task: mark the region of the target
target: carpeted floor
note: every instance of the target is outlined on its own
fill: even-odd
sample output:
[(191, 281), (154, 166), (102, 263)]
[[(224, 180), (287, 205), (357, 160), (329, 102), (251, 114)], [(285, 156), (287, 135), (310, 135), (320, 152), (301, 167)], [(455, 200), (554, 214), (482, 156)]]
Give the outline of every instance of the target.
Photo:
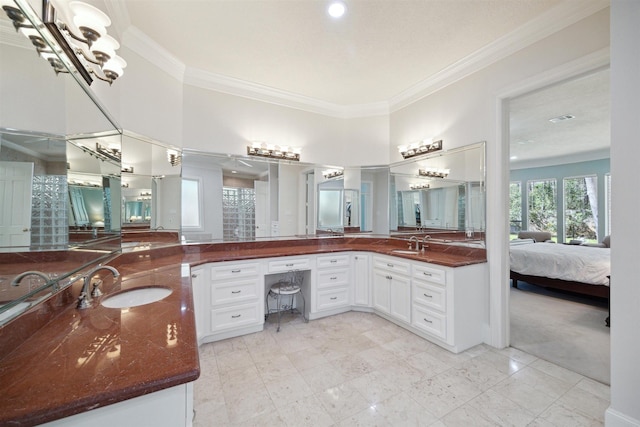
[(610, 384), (610, 339), (609, 328), (604, 325), (608, 312), (607, 304), (603, 300), (575, 297), (546, 290), (519, 281), (519, 289), (510, 288), (510, 326), (511, 346), (576, 372), (605, 384)]

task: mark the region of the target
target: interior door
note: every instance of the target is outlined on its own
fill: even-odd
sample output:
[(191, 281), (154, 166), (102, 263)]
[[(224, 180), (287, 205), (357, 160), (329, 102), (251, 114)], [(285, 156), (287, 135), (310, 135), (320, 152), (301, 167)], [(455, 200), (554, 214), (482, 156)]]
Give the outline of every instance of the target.
[(255, 238), (266, 237), (270, 236), (269, 227), (268, 215), (269, 209), (269, 192), (268, 187), (269, 183), (266, 181), (254, 181), (255, 199)]
[(15, 246), (30, 246), (31, 236), (31, 207), (33, 171), (33, 162), (0, 162), (0, 198), (2, 205), (0, 209), (0, 247)]

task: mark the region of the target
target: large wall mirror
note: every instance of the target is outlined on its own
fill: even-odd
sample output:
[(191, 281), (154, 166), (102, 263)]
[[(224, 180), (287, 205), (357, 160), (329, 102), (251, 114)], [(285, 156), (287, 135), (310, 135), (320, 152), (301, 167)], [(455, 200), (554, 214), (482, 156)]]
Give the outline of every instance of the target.
[(481, 142), (451, 150), (418, 157), (391, 165), (390, 170), (390, 233), (397, 236), (423, 234), (438, 239), (450, 241), (457, 240), (484, 242), (485, 224), (485, 143)]
[[(0, 15), (0, 147), (0, 197), (2, 201), (0, 222), (0, 323), (50, 295), (51, 289), (39, 289), (45, 282), (35, 278), (26, 286), (11, 286), (9, 278), (28, 270), (40, 270), (51, 278), (62, 279), (120, 249), (120, 163), (118, 156), (121, 135), (117, 125), (74, 70), (65, 68), (63, 72), (55, 73), (48, 61), (38, 56), (30, 39), (15, 30), (4, 10)], [(55, 40), (44, 30), (36, 11), (22, 10), (35, 27), (32, 35), (56, 52)], [(106, 147), (106, 156), (97, 146)], [(44, 258), (53, 261), (43, 263)]]

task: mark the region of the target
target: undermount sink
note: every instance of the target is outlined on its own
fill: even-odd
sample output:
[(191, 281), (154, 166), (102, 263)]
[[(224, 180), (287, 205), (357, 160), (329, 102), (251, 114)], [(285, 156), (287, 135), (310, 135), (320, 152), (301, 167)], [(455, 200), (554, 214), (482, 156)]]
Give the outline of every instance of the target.
[(413, 250), (409, 250), (393, 249), (392, 251), (393, 253), (409, 255), (417, 255), (421, 252)]
[(101, 305), (108, 308), (127, 308), (139, 306), (159, 301), (169, 296), (172, 292), (170, 288), (154, 286), (155, 287), (138, 288), (119, 292), (111, 296), (107, 296), (102, 300)]

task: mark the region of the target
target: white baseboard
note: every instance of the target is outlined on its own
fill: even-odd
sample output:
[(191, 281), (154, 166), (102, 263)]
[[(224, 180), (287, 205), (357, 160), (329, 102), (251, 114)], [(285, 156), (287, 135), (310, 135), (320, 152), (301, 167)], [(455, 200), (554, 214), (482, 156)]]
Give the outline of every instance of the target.
[(609, 407), (605, 413), (605, 427), (640, 427), (640, 420), (635, 419), (624, 414)]

